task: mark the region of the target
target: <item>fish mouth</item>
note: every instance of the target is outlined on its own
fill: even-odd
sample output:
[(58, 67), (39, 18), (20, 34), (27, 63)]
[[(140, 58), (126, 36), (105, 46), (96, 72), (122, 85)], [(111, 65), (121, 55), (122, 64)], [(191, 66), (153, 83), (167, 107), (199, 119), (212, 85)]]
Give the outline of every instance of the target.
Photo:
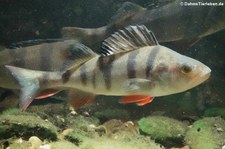
[(193, 79), (194, 80), (190, 82), (191, 86), (194, 87), (202, 83), (208, 79), (209, 79), (209, 78), (211, 75), (211, 69), (208, 67), (207, 66), (204, 70), (203, 69), (201, 73), (196, 75)]

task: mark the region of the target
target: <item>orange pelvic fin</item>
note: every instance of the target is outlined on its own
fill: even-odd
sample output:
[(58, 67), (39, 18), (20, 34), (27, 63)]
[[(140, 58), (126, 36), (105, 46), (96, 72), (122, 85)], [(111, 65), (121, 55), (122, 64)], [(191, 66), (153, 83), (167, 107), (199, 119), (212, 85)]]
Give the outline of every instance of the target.
[(90, 103), (95, 99), (96, 95), (91, 93), (86, 92), (78, 90), (70, 90), (69, 95), (68, 93), (69, 105), (75, 110), (76, 110)]
[(42, 91), (34, 98), (39, 99), (41, 99), (49, 97), (54, 95), (59, 92), (59, 90), (53, 89), (47, 89)]
[(149, 98), (140, 102), (136, 103), (138, 106), (143, 106), (147, 104), (152, 102), (154, 98), (155, 97), (149, 97)]
[(148, 103), (153, 102), (151, 101), (155, 98), (154, 97), (150, 97), (142, 95), (129, 95), (131, 96), (127, 96), (121, 99), (119, 102), (124, 104), (131, 103), (135, 103), (140, 106), (142, 106)]

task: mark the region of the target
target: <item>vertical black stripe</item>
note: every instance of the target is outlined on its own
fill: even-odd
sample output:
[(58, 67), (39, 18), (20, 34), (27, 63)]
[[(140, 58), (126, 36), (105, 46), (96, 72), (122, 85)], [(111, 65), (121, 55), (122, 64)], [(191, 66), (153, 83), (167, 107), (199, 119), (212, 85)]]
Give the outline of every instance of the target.
[(27, 54), (27, 50), (25, 47), (24, 49), (20, 48), (21, 49), (9, 49), (8, 52), (9, 50), (9, 55), (10, 55), (13, 61), (12, 61), (11, 65), (14, 65), (15, 66), (24, 68), (26, 63), (25, 64), (25, 59)]
[(159, 50), (159, 46), (155, 46), (149, 54), (148, 57), (146, 67), (146, 71), (145, 69), (146, 73), (146, 77), (147, 79), (150, 75), (153, 68), (155, 59)]
[(70, 70), (68, 70), (62, 74), (62, 80), (63, 84), (67, 83), (68, 82), (70, 77), (72, 73)]
[(84, 64), (80, 66), (80, 78), (83, 85), (86, 85), (87, 83), (87, 78), (86, 65)]
[(40, 68), (38, 68), (42, 71), (48, 71), (52, 69), (51, 66), (51, 61), (53, 49), (53, 45), (51, 44), (43, 44), (40, 48), (40, 54), (39, 52), (40, 56)]
[(92, 83), (94, 90), (96, 87), (96, 73), (94, 69), (92, 76)]
[(135, 70), (136, 62), (136, 56), (138, 55), (139, 51), (137, 50), (130, 52), (128, 56), (127, 68), (127, 72), (128, 78), (135, 78), (136, 76), (136, 68)]
[(41, 82), (43, 86), (44, 85), (48, 85), (49, 81), (50, 74), (48, 73), (44, 73), (41, 78), (43, 79), (40, 80), (39, 78), (39, 82)]
[(115, 59), (115, 55), (112, 55), (108, 56), (103, 56), (99, 57), (98, 61), (99, 69), (101, 70), (103, 74), (103, 78), (105, 82), (106, 89), (109, 90), (111, 89), (111, 76), (112, 66)]

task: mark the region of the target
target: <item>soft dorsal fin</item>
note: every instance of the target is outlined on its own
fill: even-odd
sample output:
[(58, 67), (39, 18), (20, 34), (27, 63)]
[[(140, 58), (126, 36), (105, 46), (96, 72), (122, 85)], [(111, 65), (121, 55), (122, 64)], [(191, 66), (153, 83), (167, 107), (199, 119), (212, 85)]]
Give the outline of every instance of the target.
[(70, 49), (66, 49), (69, 51), (67, 51), (66, 60), (60, 70), (62, 73), (63, 75), (66, 71), (70, 70), (71, 71), (77, 68), (82, 64), (87, 61), (98, 55), (89, 48), (86, 46), (82, 44), (77, 42), (78, 43), (72, 43), (70, 47)]
[(109, 37), (103, 41), (101, 54), (105, 56), (123, 52), (126, 52), (138, 49), (139, 48), (147, 46), (153, 46), (158, 45), (158, 42), (155, 37), (152, 31), (148, 30), (144, 25), (137, 25), (133, 26), (129, 26), (122, 30), (120, 30), (117, 32), (116, 32)]
[(110, 23), (111, 21), (111, 25), (120, 23), (121, 22), (122, 22), (130, 17), (131, 17), (136, 14), (137, 14), (137, 12), (145, 10), (146, 9), (134, 3), (130, 2), (124, 2), (121, 7), (120, 7), (116, 13), (116, 15), (112, 17)]
[(32, 46), (41, 44), (46, 43), (50, 43), (63, 41), (63, 39), (33, 39), (35, 40), (30, 40), (22, 41), (14, 43), (13, 43), (8, 47), (13, 49), (18, 48)]

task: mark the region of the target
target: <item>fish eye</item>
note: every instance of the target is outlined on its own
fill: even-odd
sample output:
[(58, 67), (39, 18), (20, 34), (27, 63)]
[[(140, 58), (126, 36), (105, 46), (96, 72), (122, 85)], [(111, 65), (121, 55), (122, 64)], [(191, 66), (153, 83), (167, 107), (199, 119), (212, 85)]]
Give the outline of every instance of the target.
[(181, 69), (181, 72), (186, 74), (187, 73), (191, 72), (192, 70), (192, 69), (189, 65), (185, 64), (183, 65), (182, 65), (180, 69)]

